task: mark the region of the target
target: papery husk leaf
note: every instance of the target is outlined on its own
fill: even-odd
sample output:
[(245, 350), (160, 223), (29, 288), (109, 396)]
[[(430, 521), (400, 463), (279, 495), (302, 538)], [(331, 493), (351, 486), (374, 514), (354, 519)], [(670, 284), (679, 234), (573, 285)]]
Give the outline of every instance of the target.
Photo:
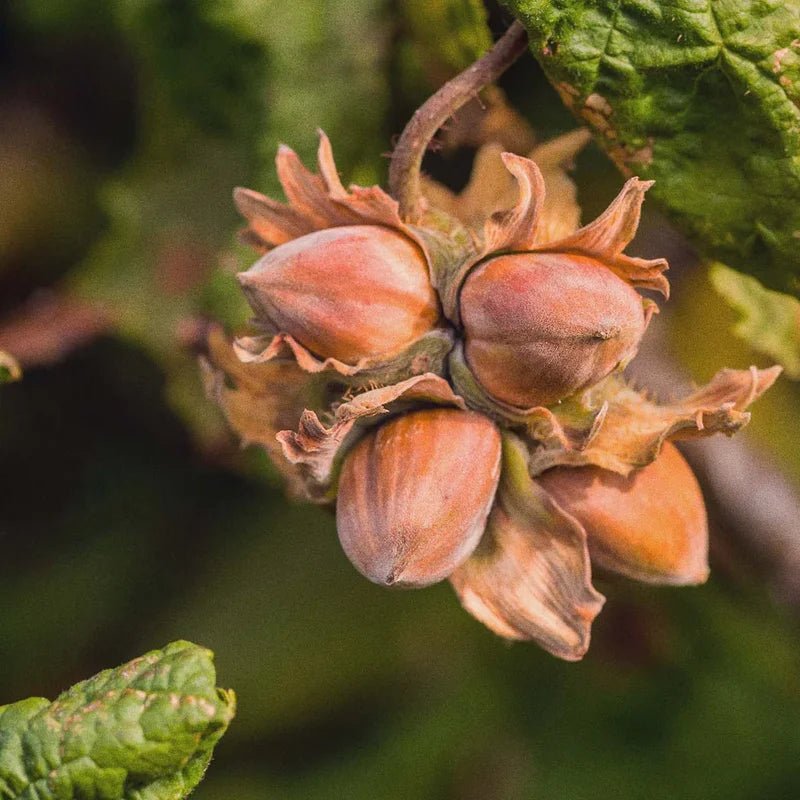
[[(323, 170), (320, 164), (320, 175), (316, 175), (307, 169), (294, 151), (285, 145), (281, 145), (278, 150), (275, 163), (278, 177), (290, 207), (312, 224), (314, 230), (360, 223), (356, 217), (337, 205), (332, 196), (341, 188), (335, 166), (330, 170)], [(337, 184), (329, 186), (323, 175), (330, 179), (331, 171), (337, 176)], [(318, 156), (318, 161), (323, 160), (321, 147)]]
[(568, 173), (572, 166), (576, 156), (591, 139), (591, 134), (587, 128), (579, 128), (540, 144), (529, 153), (528, 157), (538, 165), (544, 178), (545, 192), (537, 228), (537, 241), (552, 242), (572, 234), (580, 227), (581, 210), (578, 204), (576, 185)]
[[(423, 194), (431, 205), (460, 220), (464, 225), (480, 232), (489, 218), (497, 212), (506, 211), (514, 207), (518, 198), (517, 183), (501, 157), (506, 149), (497, 141), (488, 141), (477, 150), (469, 182), (458, 195), (432, 179), (422, 176)], [(544, 179), (545, 192), (537, 230), (539, 241), (551, 241), (564, 237), (578, 229), (580, 221), (580, 209), (577, 203), (575, 185), (568, 173), (576, 156), (592, 137), (587, 128), (574, 130), (538, 145), (529, 152), (528, 156), (539, 168)]]
[(252, 190), (239, 188), (234, 191), (234, 201), (239, 211), (248, 220), (248, 226), (243, 235), (246, 241), (255, 245), (257, 249), (264, 251), (311, 232), (328, 228), (364, 224), (384, 225), (404, 233), (416, 241), (414, 234), (400, 217), (398, 203), (378, 186), (366, 187), (352, 186), (346, 191), (339, 178), (328, 137), (321, 130), (318, 152), (318, 175), (307, 169), (293, 150), (283, 144), (279, 149), (276, 158), (277, 173), (288, 202), (281, 203)]
[(458, 291), (465, 275), (478, 260), (481, 247), (479, 236), (475, 231), (466, 227), (456, 218), (439, 209), (429, 208), (419, 224), (408, 226), (417, 242), (420, 242), (428, 259), (432, 285), (438, 293), (444, 315), (452, 322), (458, 323)]
[(311, 408), (321, 411), (324, 406), (327, 393), (329, 376), (308, 374), (293, 359), (281, 358), (262, 363), (244, 363), (237, 357), (231, 344), (220, 327), (216, 325), (208, 336), (208, 353), (200, 359), (207, 394), (221, 409), (232, 428), (242, 440), (242, 445), (258, 444), (265, 449), (275, 466), (286, 480), (289, 493), (299, 497), (305, 495), (304, 482), (299, 468), (286, 460), (275, 434), (284, 429), (297, 426), (304, 411)]
[[(491, 142), (478, 149), (470, 182), (459, 196), (428, 178), (423, 183), (423, 191), (430, 206), (435, 206), (451, 220), (445, 243), (438, 245), (425, 227), (415, 228), (417, 236), (425, 240), (431, 263), (432, 280), (440, 295), (445, 315), (455, 323), (459, 322), (458, 293), (466, 276), (478, 262), (492, 252), (502, 250), (527, 250), (542, 240), (541, 225), (548, 232), (565, 235), (577, 228), (580, 212), (575, 196), (575, 187), (565, 170), (588, 139), (588, 133), (577, 130), (539, 146), (533, 152), (542, 155), (542, 164), (512, 153), (505, 153), (497, 143)], [(456, 218), (467, 228), (457, 232)], [(430, 225), (430, 215), (423, 222)], [(552, 200), (547, 199), (552, 188)]]
[(492, 214), (512, 207), (515, 200), (515, 182), (500, 158), (505, 149), (497, 142), (489, 142), (480, 147), (476, 152), (469, 181), (464, 189), (458, 195), (436, 181), (422, 175), (422, 191), (430, 206), (434, 207), (458, 219), (466, 226), (475, 230), (481, 230), (488, 217)]
[(286, 459), (298, 468), (306, 481), (306, 494), (310, 499), (323, 503), (334, 496), (333, 485), (337, 468), (348, 449), (356, 441), (364, 426), (375, 422), (375, 418), (417, 407), (436, 405), (467, 409), (463, 399), (456, 395), (444, 379), (430, 372), (392, 385), (374, 389), (358, 394), (337, 406), (332, 415), (332, 422), (327, 426), (314, 410), (309, 409), (303, 412), (296, 430), (283, 430), (277, 436)]
[(575, 131), (535, 150), (544, 159), (554, 195), (549, 203), (547, 177), (534, 160), (509, 153), (501, 153), (500, 157), (508, 172), (516, 181), (516, 194), (512, 203), (492, 161), (495, 151), (491, 149), (476, 163), (487, 185), (485, 191), (477, 184), (468, 186), (469, 193), (463, 201), (446, 192), (435, 192), (451, 213), (468, 215), (471, 226), (476, 224), (475, 198), (486, 192), (488, 202), (486, 208), (500, 207), (485, 220), (482, 230), (472, 228), (473, 244), (441, 265), (432, 264), (432, 277), (441, 297), (444, 314), (458, 326), (460, 319), (458, 300), (460, 288), (470, 271), (480, 262), (496, 252), (563, 252), (593, 258), (635, 288), (655, 290), (668, 297), (669, 283), (662, 273), (669, 267), (664, 259), (649, 260), (625, 255), (622, 251), (631, 242), (638, 226), (644, 194), (653, 183), (632, 178), (604, 213), (590, 224), (575, 230), (580, 218), (573, 185), (564, 169), (588, 139), (583, 131)]
[(234, 349), (239, 359), (246, 363), (266, 363), (275, 359), (294, 359), (302, 370), (311, 373), (335, 372), (347, 385), (360, 386), (372, 384), (390, 384), (418, 375), (429, 373), (443, 374), (447, 356), (453, 346), (454, 336), (449, 329), (440, 328), (429, 332), (414, 342), (402, 352), (385, 361), (379, 358), (364, 358), (354, 365), (348, 364), (331, 357), (323, 359), (317, 357), (290, 335), (281, 333), (270, 336), (247, 336), (238, 338), (234, 343)]
[(237, 186), (233, 194), (234, 203), (239, 213), (247, 219), (249, 227), (240, 233), (240, 240), (261, 252), (265, 252), (271, 248), (314, 231), (312, 223), (290, 207), (276, 201), (256, 191)]
[(561, 240), (542, 243), (534, 249), (561, 252), (571, 252), (596, 258), (621, 278), (637, 288), (651, 289), (660, 292), (666, 299), (669, 295), (669, 284), (663, 273), (668, 267), (666, 260), (633, 258), (622, 253), (625, 247), (631, 242), (637, 231), (645, 192), (653, 185), (653, 181), (642, 181), (637, 178), (632, 178), (627, 181), (619, 194), (604, 212), (592, 222)]
[(532, 248), (535, 243), (538, 222), (545, 193), (544, 178), (537, 164), (529, 159), (509, 153), (502, 153), (501, 158), (506, 168), (516, 180), (518, 188), (517, 199), (513, 207), (506, 211), (496, 212), (486, 222), (483, 233), (483, 243), (484, 253), (500, 250), (515, 251), (524, 251)]
[(503, 447), (503, 471), (496, 501), (482, 541), (475, 552), (450, 578), (465, 609), (499, 635), (509, 639), (533, 640), (553, 655), (566, 660), (579, 660), (588, 649), (592, 622), (602, 608), (605, 599), (593, 588), (586, 535), (580, 524), (566, 513), (528, 476), (525, 446), (513, 436), (505, 435)]
[(722, 370), (704, 387), (681, 399), (663, 404), (657, 403), (626, 385), (620, 377), (612, 376), (593, 388), (553, 409), (551, 418), (540, 416), (528, 434), (539, 443), (531, 451), (530, 469), (534, 476), (553, 466), (564, 465), (595, 465), (624, 475), (655, 460), (665, 440), (695, 438), (720, 433), (732, 435), (749, 422), (750, 415), (745, 409), (774, 383), (781, 371), (780, 366), (762, 370), (752, 367), (748, 370)]

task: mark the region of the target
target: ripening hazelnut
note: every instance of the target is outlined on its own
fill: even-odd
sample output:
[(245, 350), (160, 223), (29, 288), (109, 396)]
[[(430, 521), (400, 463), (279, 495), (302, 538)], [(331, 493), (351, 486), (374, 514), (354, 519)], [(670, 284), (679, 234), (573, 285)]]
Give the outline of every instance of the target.
[(439, 315), (437, 297), (430, 283), (427, 262), (419, 247), (401, 233), (377, 225), (356, 225), (316, 231), (281, 245), (270, 251), (239, 277), (248, 301), (258, 317), (282, 333), (287, 333), (317, 356), (334, 358), (353, 365), (363, 358), (395, 355), (433, 327)]
[(474, 412), (448, 408), (415, 411), (395, 418), (366, 435), (345, 458), (340, 478), (337, 506), (337, 529), (343, 549), (356, 568), (369, 579), (381, 584), (417, 587), (432, 584), (446, 578), (473, 552), (481, 537), (495, 494), (500, 471), (501, 439), (498, 429), (488, 418)]
[(467, 278), (461, 291), (460, 308), (465, 340), (465, 357), (473, 375), (492, 397), (509, 405), (521, 408), (552, 404), (599, 381), (635, 354), (647, 325), (641, 298), (631, 286), (593, 258), (564, 253), (522, 253), (496, 257), (478, 266)]
[(708, 574), (708, 535), (706, 511), (700, 487), (690, 467), (674, 445), (665, 442), (658, 459), (626, 477), (597, 467), (558, 467), (545, 472), (536, 479), (565, 511), (577, 519), (586, 529), (591, 559), (602, 567), (642, 581), (665, 584), (686, 585), (704, 583)]

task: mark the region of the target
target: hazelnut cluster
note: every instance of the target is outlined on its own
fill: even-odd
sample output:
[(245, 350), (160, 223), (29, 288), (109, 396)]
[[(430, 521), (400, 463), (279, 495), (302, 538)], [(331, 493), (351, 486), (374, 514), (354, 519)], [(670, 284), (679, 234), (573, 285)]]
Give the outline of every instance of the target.
[(212, 335), (206, 364), (209, 388), (244, 441), (264, 445), (295, 494), (319, 503), (336, 503), (337, 530), (345, 553), (360, 573), (378, 584), (423, 587), (448, 578), (466, 610), (504, 638), (534, 640), (555, 656), (575, 661), (587, 651), (591, 624), (605, 600), (591, 584), (592, 565), (640, 580), (664, 584), (697, 584), (707, 578), (707, 524), (703, 498), (693, 473), (670, 440), (736, 431), (750, 418), (745, 408), (775, 380), (778, 370), (721, 371), (707, 386), (669, 404), (658, 404), (626, 384), (620, 372), (635, 355), (657, 305), (638, 290), (668, 293), (665, 261), (631, 257), (623, 252), (636, 232), (647, 183), (632, 177), (602, 216), (580, 228), (574, 189), (563, 167), (586, 139), (580, 132), (548, 143), (530, 158), (483, 148), (477, 162), (482, 174), (466, 190), (484, 198), (479, 209), (429, 182), (414, 221), (403, 215), (395, 199), (378, 187), (342, 186), (327, 138), (321, 134), (316, 174), (308, 170), (288, 147), (277, 152), (277, 170), (288, 201), (285, 205), (251, 190), (236, 189), (235, 202), (248, 223), (244, 238), (263, 255), (239, 279), (255, 315), (255, 331), (230, 343), (218, 329)]

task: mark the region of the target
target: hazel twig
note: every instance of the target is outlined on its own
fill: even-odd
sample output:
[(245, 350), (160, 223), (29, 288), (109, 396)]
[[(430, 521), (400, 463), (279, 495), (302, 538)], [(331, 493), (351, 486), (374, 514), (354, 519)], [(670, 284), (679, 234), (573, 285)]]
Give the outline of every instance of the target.
[(389, 185), (392, 195), (399, 201), (400, 213), (404, 220), (413, 222), (419, 218), (421, 201), (420, 172), (425, 151), (436, 132), (454, 113), (471, 99), (481, 89), (494, 81), (521, 56), (527, 46), (527, 33), (519, 22), (515, 21), (491, 49), (476, 62), (444, 85), (417, 110), (405, 128), (393, 152), (389, 175)]

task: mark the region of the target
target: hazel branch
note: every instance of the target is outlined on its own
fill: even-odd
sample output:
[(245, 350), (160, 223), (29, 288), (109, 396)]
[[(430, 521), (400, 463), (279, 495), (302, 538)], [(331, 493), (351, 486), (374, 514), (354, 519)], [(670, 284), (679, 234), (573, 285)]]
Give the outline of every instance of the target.
[(478, 91), (494, 81), (520, 57), (527, 47), (527, 33), (519, 22), (515, 21), (491, 49), (476, 62), (444, 85), (417, 110), (405, 128), (393, 152), (389, 174), (389, 187), (392, 194), (399, 202), (401, 215), (404, 220), (413, 222), (419, 218), (421, 201), (420, 172), (424, 154), (433, 136), (452, 115), (472, 98)]

